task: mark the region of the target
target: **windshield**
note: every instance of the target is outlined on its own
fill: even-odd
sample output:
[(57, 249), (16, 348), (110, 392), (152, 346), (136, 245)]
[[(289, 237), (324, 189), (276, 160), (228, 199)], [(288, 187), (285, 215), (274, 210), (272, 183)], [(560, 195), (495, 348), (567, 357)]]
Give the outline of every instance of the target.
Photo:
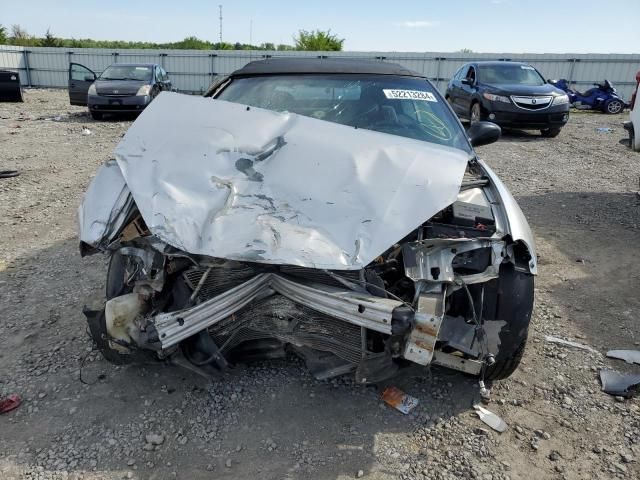
[(147, 82), (151, 80), (152, 68), (145, 66), (136, 66), (112, 65), (105, 70), (99, 77), (100, 80), (126, 80), (145, 81)]
[(279, 75), (242, 78), (234, 80), (215, 98), (232, 102), (278, 111), (287, 111), (323, 120), (458, 148), (468, 152), (470, 148), (465, 133), (441, 97), (425, 79), (383, 75), (363, 75), (311, 74), (307, 75)]
[(480, 65), (478, 68), (478, 81), (491, 84), (514, 84), (534, 86), (540, 86), (546, 83), (537, 71), (533, 67), (526, 65), (521, 65), (505, 64), (503, 65)]

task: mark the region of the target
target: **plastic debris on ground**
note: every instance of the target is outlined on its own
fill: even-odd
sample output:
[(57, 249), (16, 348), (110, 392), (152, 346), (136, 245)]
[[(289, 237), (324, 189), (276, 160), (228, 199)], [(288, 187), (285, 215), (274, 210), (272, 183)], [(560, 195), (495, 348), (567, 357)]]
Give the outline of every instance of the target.
[(597, 127), (596, 130), (596, 132), (601, 133), (612, 133), (614, 130), (612, 128), (604, 127)]
[(20, 173), (16, 170), (0, 170), (0, 178), (9, 178), (18, 176)]
[(20, 397), (16, 394), (12, 394), (4, 398), (0, 398), (0, 415), (11, 411), (19, 407), (22, 401)]
[(500, 433), (504, 432), (507, 428), (506, 422), (500, 417), (496, 414), (490, 411), (479, 405), (474, 405), (475, 412), (482, 421), (494, 430)]
[(623, 360), (627, 363), (632, 364), (640, 364), (640, 351), (636, 350), (611, 350), (607, 352), (606, 356), (610, 358), (618, 359)]
[(87, 129), (89, 128), (83, 127), (82, 131), (82, 135), (86, 135), (84, 136), (90, 135), (92, 134), (91, 130)]
[(556, 337), (547, 335), (544, 339), (548, 342), (558, 344), (575, 348), (591, 352), (600, 355), (600, 353), (594, 349), (586, 345)]
[(640, 374), (621, 374), (615, 371), (607, 369), (602, 369), (600, 372), (600, 377), (602, 388), (604, 392), (614, 396), (620, 396), (626, 398), (630, 398), (634, 396), (640, 388)]
[(411, 396), (394, 386), (390, 386), (384, 390), (381, 397), (384, 402), (393, 407), (404, 414), (408, 414), (411, 410), (417, 406), (420, 401), (416, 398)]

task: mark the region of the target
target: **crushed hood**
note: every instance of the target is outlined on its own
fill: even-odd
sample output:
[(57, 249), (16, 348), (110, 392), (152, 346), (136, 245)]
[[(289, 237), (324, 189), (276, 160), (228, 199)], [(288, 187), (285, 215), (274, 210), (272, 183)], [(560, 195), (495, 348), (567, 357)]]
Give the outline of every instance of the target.
[(121, 190), (128, 189), (151, 232), (166, 243), (187, 252), (234, 260), (333, 269), (360, 269), (442, 209), (456, 200), (468, 159), (467, 152), (421, 141), (346, 126), (289, 113), (280, 113), (212, 99), (163, 92), (132, 125), (116, 149), (116, 161), (102, 167), (86, 194), (80, 210), (80, 240), (95, 246), (110, 241), (126, 203)]

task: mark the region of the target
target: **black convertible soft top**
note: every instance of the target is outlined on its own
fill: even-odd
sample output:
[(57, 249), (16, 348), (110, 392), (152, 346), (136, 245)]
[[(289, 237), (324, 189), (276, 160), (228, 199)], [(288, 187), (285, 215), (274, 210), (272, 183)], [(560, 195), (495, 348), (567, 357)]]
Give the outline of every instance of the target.
[(230, 77), (282, 74), (366, 74), (389, 75), (419, 77), (425, 78), (423, 74), (408, 69), (398, 64), (380, 61), (342, 58), (271, 58), (251, 62), (232, 73)]

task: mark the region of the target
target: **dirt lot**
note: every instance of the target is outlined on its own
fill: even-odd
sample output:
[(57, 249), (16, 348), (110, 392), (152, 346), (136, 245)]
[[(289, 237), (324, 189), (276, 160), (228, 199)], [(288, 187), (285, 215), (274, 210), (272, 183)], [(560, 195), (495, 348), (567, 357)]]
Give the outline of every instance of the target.
[[(108, 364), (94, 351), (86, 333), (82, 305), (102, 300), (106, 259), (98, 255), (81, 260), (77, 247), (75, 213), (82, 194), (99, 165), (108, 159), (131, 119), (93, 122), (83, 108), (69, 107), (65, 91), (27, 91), (25, 104), (0, 104), (0, 169), (19, 168), (21, 176), (0, 181), (0, 396), (15, 392), (25, 399), (19, 410), (0, 416), (0, 479), (174, 479), (299, 479), (396, 478), (411, 479), (640, 478), (640, 403), (638, 399), (619, 401), (599, 391), (598, 368), (606, 365), (630, 372), (631, 366), (601, 356), (610, 348), (637, 348), (640, 343), (640, 199), (639, 195), (640, 157), (621, 144), (623, 117), (576, 113), (557, 139), (545, 139), (520, 132), (507, 134), (499, 143), (481, 148), (479, 154), (493, 166), (517, 197), (536, 234), (540, 259), (535, 315), (523, 364), (513, 377), (494, 386), (490, 409), (505, 418), (510, 428), (501, 435), (489, 429), (471, 413), (479, 391), (471, 379), (443, 369), (413, 370), (394, 382), (421, 402), (408, 417), (381, 404), (378, 388), (357, 386), (349, 379), (321, 382), (314, 380), (297, 359), (254, 364), (232, 370), (214, 383), (183, 369), (158, 364), (123, 368)], [(590, 345), (601, 354), (549, 344), (544, 335), (555, 335)], [(612, 127), (613, 133), (598, 133), (595, 127)]]

